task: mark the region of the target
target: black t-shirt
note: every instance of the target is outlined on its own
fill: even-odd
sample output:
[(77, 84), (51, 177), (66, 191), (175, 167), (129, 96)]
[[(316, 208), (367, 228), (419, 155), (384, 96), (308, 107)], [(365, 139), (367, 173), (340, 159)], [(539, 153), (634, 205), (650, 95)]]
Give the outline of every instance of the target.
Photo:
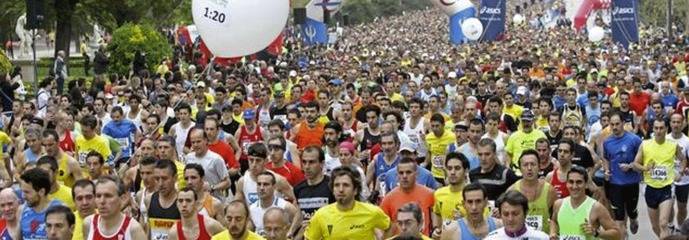
[(482, 184), (486, 189), (488, 194), (488, 199), (494, 201), (514, 183), (519, 180), (519, 179), (511, 169), (506, 168), (502, 165), (496, 164), (490, 172), (486, 173), (481, 173), (481, 168), (476, 168), (470, 171), (470, 182), (478, 182)]
[(335, 202), (334, 196), (329, 186), (330, 178), (326, 175), (321, 182), (317, 184), (312, 186), (308, 185), (307, 180), (305, 180), (295, 186), (293, 191), (300, 209), (303, 215), (303, 220), (309, 220), (318, 209), (327, 205)]
[(225, 132), (229, 133), (230, 134), (235, 134), (237, 130), (238, 130), (240, 125), (239, 122), (232, 120), (231, 122), (227, 124), (221, 121), (221, 129)]
[(546, 131), (545, 134), (548, 139), (551, 150), (554, 152), (562, 138), (563, 131), (558, 131), (558, 133), (553, 136), (551, 131)]

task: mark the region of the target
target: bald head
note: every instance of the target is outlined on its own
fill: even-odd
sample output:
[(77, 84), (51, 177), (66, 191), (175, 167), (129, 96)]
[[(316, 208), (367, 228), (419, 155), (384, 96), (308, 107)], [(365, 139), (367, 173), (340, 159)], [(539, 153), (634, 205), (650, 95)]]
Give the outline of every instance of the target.
[(289, 223), (290, 218), (288, 213), (284, 209), (275, 207), (270, 207), (265, 213), (263, 217), (264, 227), (267, 236), (265, 237), (269, 240), (286, 240), (290, 224)]

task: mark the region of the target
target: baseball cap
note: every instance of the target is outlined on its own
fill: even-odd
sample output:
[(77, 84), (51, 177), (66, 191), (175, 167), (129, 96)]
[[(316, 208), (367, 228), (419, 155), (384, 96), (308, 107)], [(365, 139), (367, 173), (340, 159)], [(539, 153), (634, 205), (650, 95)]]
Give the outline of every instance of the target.
[(197, 81), (196, 87), (200, 87), (205, 88), (206, 86), (205, 82), (201, 81), (199, 81), (198, 83)]
[(289, 76), (292, 77), (296, 77), (297, 76), (297, 72), (295, 70), (291, 70), (289, 73)]
[(338, 85), (338, 86), (343, 84), (343, 81), (341, 79), (335, 78), (337, 79), (333, 79), (328, 82), (331, 84)]
[(404, 141), (406, 142), (402, 142), (400, 148), (398, 152), (401, 153), (402, 151), (406, 151), (414, 153), (415, 151), (416, 153), (416, 144), (412, 143), (414, 142)]
[(106, 93), (105, 96), (106, 99), (110, 99), (115, 98), (113, 97), (115, 96), (110, 93)]
[(521, 120), (528, 121), (533, 121), (534, 115), (531, 111), (532, 110), (524, 110), (521, 115)]
[(528, 93), (528, 89), (524, 86), (519, 86), (517, 89), (516, 94), (519, 95), (526, 95)]
[(274, 97), (277, 98), (285, 97), (284, 96), (284, 92), (282, 91), (277, 91), (274, 93)]
[(453, 79), (457, 77), (457, 73), (455, 72), (449, 72), (447, 76), (449, 78)]
[(248, 120), (252, 120), (254, 119), (256, 114), (254, 110), (251, 108), (244, 110), (243, 115), (243, 119)]

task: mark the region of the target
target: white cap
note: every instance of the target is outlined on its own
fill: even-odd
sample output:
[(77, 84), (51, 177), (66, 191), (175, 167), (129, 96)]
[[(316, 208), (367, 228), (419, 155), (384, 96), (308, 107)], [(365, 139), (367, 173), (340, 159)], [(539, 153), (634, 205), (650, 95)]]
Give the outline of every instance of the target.
[(416, 144), (410, 141), (405, 141), (401, 143), (400, 148), (398, 152), (406, 151), (415, 152), (416, 152), (416, 148), (417, 148)]
[(452, 79), (457, 77), (457, 73), (455, 72), (449, 72), (447, 76), (447, 77)]
[(297, 72), (295, 70), (291, 70), (289, 73), (289, 76), (292, 77), (296, 77), (297, 76)]
[(526, 95), (528, 91), (528, 89), (524, 86), (519, 86), (517, 89), (516, 94), (519, 95)]

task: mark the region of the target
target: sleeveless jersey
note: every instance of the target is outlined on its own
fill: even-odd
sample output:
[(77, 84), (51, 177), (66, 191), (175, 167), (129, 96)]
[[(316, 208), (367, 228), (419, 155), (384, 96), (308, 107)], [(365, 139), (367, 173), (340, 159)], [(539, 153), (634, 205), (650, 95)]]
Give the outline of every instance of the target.
[[(551, 186), (548, 182), (544, 183), (540, 193), (537, 198), (533, 201), (529, 201), (528, 205), (529, 209), (526, 218), (526, 225), (540, 231), (549, 232), (549, 226), (550, 212), (548, 204), (548, 193), (550, 190)], [(515, 190), (521, 191), (521, 186), (522, 180), (520, 180), (515, 183)]]
[(272, 119), (270, 115), (270, 113), (269, 108), (265, 108), (265, 106), (263, 106), (258, 108), (258, 121), (259, 125), (263, 127), (267, 127), (269, 123)]
[(487, 133), (482, 136), (482, 140), (484, 138), (492, 139), (495, 142), (496, 146), (496, 150), (497, 156), (503, 163), (504, 161), (504, 156), (506, 156), (505, 143), (504, 139), (505, 139), (506, 134), (502, 131), (498, 131), (498, 135), (494, 138), (492, 137)]
[(243, 150), (240, 159), (242, 161), (248, 161), (248, 157), (247, 153), (249, 148), (252, 144), (263, 140), (263, 136), (262, 135), (259, 127), (257, 125), (255, 128), (254, 133), (250, 134), (247, 129), (246, 126), (241, 126), (240, 129), (240, 133), (237, 140), (239, 145)]
[(61, 158), (58, 161), (58, 173), (56, 177), (59, 183), (71, 188), (74, 186), (75, 181), (73, 173), (69, 172), (68, 159), (68, 155), (63, 153)]
[(655, 164), (652, 170), (643, 172), (644, 181), (647, 185), (657, 189), (667, 186), (673, 183), (675, 176), (674, 166), (675, 162), (675, 154), (677, 150), (677, 144), (671, 141), (667, 140), (661, 144), (658, 144), (653, 138), (648, 140), (645, 140), (641, 147), (643, 152), (643, 165), (646, 166), (649, 164)]
[(0, 219), (0, 239), (5, 240), (12, 240), (12, 238), (7, 225), (7, 220), (5, 219)]
[(258, 201), (257, 184), (253, 179), (252, 179), (250, 174), (246, 174), (245, 176), (246, 176), (243, 180), (243, 191), (246, 201), (249, 205), (254, 203), (254, 202)]
[(404, 125), (403, 132), (408, 135), (412, 143), (416, 144), (417, 148), (417, 155), (420, 157), (425, 157), (428, 151), (426, 145), (424, 141), (425, 137), (425, 133), (423, 127), (423, 119), (420, 119), (416, 125), (417, 126), (411, 126), (411, 118), (407, 118)]
[(586, 200), (574, 210), (571, 204), (571, 198), (567, 197), (562, 202), (562, 204), (558, 212), (557, 220), (559, 228), (559, 233), (560, 239), (570, 239), (575, 240), (596, 239), (592, 237), (587, 237), (580, 227), (588, 220), (592, 209), (596, 201), (590, 197), (586, 197)]
[(364, 129), (364, 132), (362, 140), (360, 144), (360, 150), (362, 151), (371, 149), (376, 144), (380, 143), (381, 139), (381, 135), (374, 135), (369, 132), (369, 128), (368, 127)]
[(25, 204), (23, 208), (21, 214), (20, 225), (20, 230), (22, 238), (26, 240), (39, 239), (47, 239), (47, 234), (45, 213), (51, 206), (61, 205), (60, 201), (54, 200), (49, 202), (47, 207), (41, 211), (37, 212), (32, 208)]
[(566, 181), (561, 181), (559, 178), (558, 168), (557, 168), (553, 170), (553, 173), (552, 178), (550, 182), (550, 185), (554, 187), (558, 196), (558, 199), (568, 197), (569, 195), (569, 191), (566, 186)]
[[(250, 211), (250, 215), (253, 223), (255, 227), (255, 231), (254, 232), (260, 235), (264, 235), (264, 230), (263, 217), (265, 213), (268, 208), (261, 207), (261, 202), (262, 201), (258, 200), (249, 206)], [(287, 201), (281, 198), (275, 196), (270, 207), (277, 207), (283, 209), (287, 206)]]
[(190, 131), (194, 126), (194, 122), (190, 123), (189, 127), (185, 128), (183, 128), (181, 122), (177, 122), (179, 123), (175, 123), (172, 127), (175, 131), (175, 141), (176, 145), (177, 153), (182, 154), (183, 152), (184, 146)]
[(70, 130), (65, 130), (64, 135), (64, 139), (61, 139), (59, 142), (59, 146), (63, 151), (68, 152), (74, 152), (75, 150), (75, 143)]
[(119, 229), (115, 234), (107, 236), (101, 233), (99, 222), (100, 218), (100, 214), (95, 214), (92, 220), (91, 225), (87, 239), (90, 240), (134, 240), (129, 229), (131, 224), (131, 217), (125, 216), (122, 223), (118, 229)]
[(380, 152), (377, 156), (374, 165), (375, 163), (374, 178), (378, 178), (385, 173), (394, 168), (398, 165), (400, 159), (399, 155), (397, 156), (396, 157), (392, 163), (388, 165), (385, 161), (384, 158), (385, 153), (384, 152)]
[(158, 191), (152, 195), (150, 205), (148, 211), (148, 220), (150, 231), (150, 235), (151, 239), (158, 240), (164, 240), (168, 238), (168, 230), (173, 226), (176, 221), (180, 219), (180, 214), (176, 204), (174, 202), (170, 207), (166, 208), (160, 205)]
[[(675, 142), (682, 151), (682, 152), (686, 157), (689, 152), (689, 137), (687, 137), (683, 132), (682, 135), (679, 139), (675, 139), (672, 135), (671, 133), (668, 133), (666, 137), (667, 140)], [(689, 184), (689, 176), (685, 175), (683, 175), (673, 184), (677, 185), (682, 186)], [(675, 171), (677, 172), (681, 172), (681, 163), (680, 159), (675, 158)]]
[(213, 196), (209, 194), (206, 194), (203, 200), (202, 205), (203, 203), (202, 208), (199, 212), (199, 214), (212, 218), (214, 215), (215, 217), (216, 210), (213, 205)]
[[(457, 220), (461, 233), (459, 240), (480, 240), (480, 238), (472, 234), (464, 218), (461, 218)], [(488, 233), (492, 232), (492, 231), (496, 230), (497, 226), (496, 227), (495, 219), (492, 217), (488, 217), (486, 221), (488, 225)]]
[(574, 110), (570, 108), (567, 104), (563, 107), (562, 120), (565, 126), (569, 126), (567, 125), (576, 126), (581, 126), (582, 121), (584, 121), (584, 118), (581, 110), (579, 106), (575, 106)]
[[(198, 236), (195, 240), (210, 240), (212, 237), (208, 231), (207, 230), (205, 224), (204, 216), (200, 214), (197, 214), (198, 225), (199, 229), (200, 232)], [(184, 234), (183, 228), (181, 220), (179, 220), (176, 225), (177, 235), (179, 240), (186, 240), (188, 239)]]
[(140, 127), (142, 126), (141, 114), (142, 110), (140, 108), (136, 116), (132, 118), (131, 118), (129, 114), (131, 111), (131, 110), (126, 113), (125, 115), (126, 119), (130, 120), (131, 122), (135, 124), (135, 126)]

